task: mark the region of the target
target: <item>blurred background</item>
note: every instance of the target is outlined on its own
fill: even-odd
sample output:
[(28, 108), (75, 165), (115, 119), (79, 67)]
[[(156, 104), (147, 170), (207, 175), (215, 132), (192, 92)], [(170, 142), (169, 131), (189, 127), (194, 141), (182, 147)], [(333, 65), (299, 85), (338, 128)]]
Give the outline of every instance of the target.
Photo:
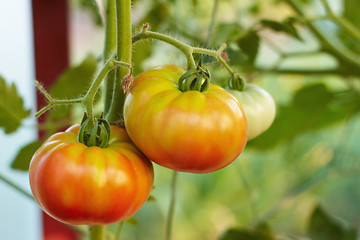
[[(151, 30), (165, 33), (192, 45), (218, 49), (223, 42), (228, 44), (227, 53), (231, 66), (244, 76), (246, 80), (264, 88), (274, 97), (277, 107), (277, 113), (275, 121), (268, 131), (248, 143), (245, 150), (233, 164), (218, 172), (202, 175), (180, 173), (173, 229), (173, 240), (194, 239), (359, 239), (360, 215), (360, 80), (360, 23), (357, 12), (360, 7), (358, 0), (317, 0), (291, 0), (284, 1), (262, 0), (217, 0), (133, 0), (133, 28), (136, 33), (144, 23), (149, 23)], [(0, 74), (8, 84), (14, 82), (20, 95), (24, 100), (24, 107), (32, 110), (31, 115), (23, 120), (18, 130), (10, 134), (0, 131), (0, 148), (2, 153), (0, 173), (29, 191), (26, 168), (18, 167), (28, 164), (29, 157), (22, 156), (17, 165), (12, 164), (20, 148), (37, 139), (38, 131), (34, 114), (38, 105), (32, 81), (36, 78), (42, 82), (35, 72), (35, 66), (32, 5), (26, 0), (15, 0), (2, 3), (0, 10)], [(87, 86), (95, 73), (103, 52), (104, 32), (101, 15), (105, 3), (100, 0), (100, 12), (94, 1), (80, 0), (67, 1), (66, 23), (69, 43), (67, 60), (61, 66), (70, 65), (70, 70), (60, 69), (46, 86), (55, 97), (73, 97), (83, 93), (64, 87), (71, 80), (78, 86)], [(5, 234), (5, 240), (26, 239), (40, 240), (43, 234), (41, 213), (36, 204), (0, 181), (0, 231)], [(152, 193), (155, 201), (148, 201), (136, 215), (137, 224), (125, 224), (121, 239), (163, 239), (170, 196), (172, 171), (155, 165), (155, 187)], [(173, 63), (186, 68), (186, 60), (177, 49), (160, 42), (145, 41), (135, 45), (133, 55), (134, 75), (157, 65)], [(56, 109), (43, 120), (47, 135), (71, 123), (80, 121), (83, 109), (78, 107)], [(204, 63), (211, 73), (213, 82), (226, 87), (228, 75), (211, 57), (203, 57)], [(34, 1), (45, 4), (56, 0)], [(97, 104), (100, 113), (102, 104), (100, 99)], [(109, 228), (116, 231), (116, 224)]]

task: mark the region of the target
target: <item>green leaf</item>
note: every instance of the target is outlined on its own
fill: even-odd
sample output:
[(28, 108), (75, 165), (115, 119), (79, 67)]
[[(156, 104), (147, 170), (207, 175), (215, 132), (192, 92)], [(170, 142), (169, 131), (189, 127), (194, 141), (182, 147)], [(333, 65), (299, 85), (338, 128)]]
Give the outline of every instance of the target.
[(358, 94), (354, 90), (338, 91), (331, 91), (322, 83), (309, 85), (297, 91), (288, 105), (277, 106), (277, 115), (273, 124), (267, 131), (255, 139), (248, 142), (247, 146), (259, 148), (271, 148), (278, 144), (289, 140), (301, 134), (311, 131), (323, 128), (330, 125), (341, 121), (355, 114), (360, 111), (360, 103)]
[(138, 219), (134, 217), (129, 217), (131, 218), (126, 219), (126, 223), (130, 225), (134, 225), (134, 226), (138, 225)]
[(327, 215), (323, 209), (318, 205), (313, 212), (310, 221), (308, 229), (308, 233), (309, 237), (313, 240), (356, 240), (356, 229), (352, 228), (348, 229), (343, 226), (339, 222)]
[(263, 223), (257, 226), (254, 230), (242, 228), (232, 228), (226, 231), (219, 239), (220, 240), (275, 240), (275, 237), (270, 228), (267, 224)]
[(147, 201), (152, 202), (157, 201), (156, 197), (152, 196), (154, 195), (149, 195), (148, 199), (147, 200)]
[(255, 60), (259, 49), (259, 45), (260, 39), (257, 32), (252, 30), (248, 32), (239, 39), (237, 41), (238, 46), (241, 48), (242, 52), (243, 52), (247, 55), (249, 63), (253, 63)]
[(359, 0), (344, 0), (344, 9), (343, 16), (348, 20), (354, 24), (359, 30), (360, 28), (360, 20), (359, 16), (360, 2)]
[[(85, 94), (90, 85), (96, 71), (97, 66), (97, 62), (95, 56), (89, 55), (80, 65), (74, 66), (65, 71), (56, 81), (50, 90), (50, 93), (53, 98), (62, 99), (66, 99), (79, 97), (84, 94)], [(56, 119), (62, 118), (66, 116), (68, 108), (67, 106), (62, 106), (53, 109), (50, 113), (50, 117)]]
[[(360, 31), (360, 19), (358, 15), (358, 9), (360, 9), (360, 1), (356, 0), (344, 0), (344, 6), (343, 17), (351, 23)], [(347, 47), (349, 49), (354, 52), (358, 54), (360, 54), (360, 43), (341, 28), (337, 28), (337, 34), (340, 39)]]
[(28, 171), (30, 162), (33, 155), (36, 151), (42, 144), (42, 142), (40, 141), (34, 141), (22, 147), (11, 164), (11, 168), (24, 171)]
[(294, 22), (297, 21), (293, 18), (288, 18), (281, 22), (279, 22), (271, 20), (264, 19), (260, 21), (263, 27), (268, 28), (274, 31), (284, 33), (298, 40), (302, 41), (302, 39), (297, 30), (294, 26)]
[(164, 23), (168, 23), (169, 21), (170, 7), (168, 3), (160, 1), (155, 1), (152, 5), (151, 9), (147, 14), (140, 22), (141, 25), (148, 23), (153, 31), (157, 31), (158, 30), (160, 25)]
[(229, 59), (229, 62), (233, 65), (239, 65), (243, 64), (247, 61), (248, 57), (247, 56), (241, 49), (233, 47), (232, 45), (229, 45), (226, 50), (227, 55)]
[(24, 108), (23, 100), (21, 96), (18, 94), (16, 86), (14, 83), (7, 85), (5, 79), (0, 76), (0, 127), (4, 129), (7, 134), (11, 133), (16, 131), (21, 124), (22, 120), (30, 115), (30, 110)]
[(259, 14), (261, 10), (261, 5), (257, 2), (252, 5), (250, 7), (248, 11), (252, 14), (255, 15)]
[(104, 24), (97, 1), (93, 0), (81, 0), (80, 3), (81, 6), (90, 10), (94, 17), (96, 25), (103, 26)]
[(217, 46), (229, 41), (230, 40), (241, 33), (242, 29), (242, 27), (237, 23), (221, 23), (216, 27), (215, 32), (213, 35), (213, 37), (212, 42), (214, 46)]

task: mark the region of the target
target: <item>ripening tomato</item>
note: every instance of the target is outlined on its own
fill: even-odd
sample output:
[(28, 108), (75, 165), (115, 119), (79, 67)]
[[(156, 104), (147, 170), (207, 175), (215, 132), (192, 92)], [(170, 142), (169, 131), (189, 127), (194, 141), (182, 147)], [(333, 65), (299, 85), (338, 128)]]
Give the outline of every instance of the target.
[(198, 173), (206, 173), (218, 170), (232, 163), (239, 155), (245, 147), (247, 139), (247, 122), (241, 106), (236, 98), (219, 86), (211, 84), (208, 90), (202, 92), (198, 91), (180, 91), (178, 87), (178, 80), (185, 71), (176, 65), (164, 65), (147, 71), (141, 74), (134, 80), (133, 87), (125, 100), (124, 117), (126, 129), (130, 137), (135, 144), (149, 159), (162, 166), (179, 171)]
[(246, 116), (248, 123), (248, 139), (250, 140), (256, 137), (268, 129), (271, 125), (274, 120), (276, 112), (276, 108), (275, 103), (273, 99), (269, 93), (260, 87), (256, 85), (249, 83), (245, 85), (245, 89), (241, 91), (235, 90), (227, 90), (237, 98), (242, 105), (245, 111)]
[(93, 225), (114, 223), (132, 216), (146, 201), (152, 188), (153, 180), (153, 168), (151, 163), (132, 143), (124, 129), (116, 126), (111, 126), (111, 133), (107, 148), (89, 147), (77, 141), (77, 135), (79, 131), (80, 125), (74, 125), (65, 131), (52, 135), (35, 153), (30, 164), (29, 175), (31, 190), (40, 207), (48, 214), (59, 221), (69, 224), (84, 224)]

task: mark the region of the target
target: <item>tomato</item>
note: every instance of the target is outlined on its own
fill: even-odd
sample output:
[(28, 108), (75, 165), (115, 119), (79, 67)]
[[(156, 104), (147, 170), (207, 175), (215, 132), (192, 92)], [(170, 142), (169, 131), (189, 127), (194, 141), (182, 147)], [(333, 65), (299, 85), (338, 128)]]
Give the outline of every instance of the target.
[(48, 214), (59, 221), (69, 224), (84, 224), (93, 225), (113, 223), (127, 218), (134, 214), (146, 201), (152, 188), (153, 180), (153, 168), (151, 163), (132, 143), (124, 129), (116, 126), (111, 126), (111, 133), (107, 148), (89, 147), (77, 141), (77, 135), (79, 131), (80, 125), (74, 125), (65, 131), (52, 135), (35, 153), (30, 164), (29, 175), (31, 190), (40, 207)]
[(243, 91), (233, 90), (227, 90), (237, 98), (244, 108), (246, 117), (248, 122), (248, 140), (252, 139), (256, 137), (268, 129), (271, 125), (274, 120), (276, 112), (276, 108), (275, 103), (273, 99), (269, 93), (260, 87), (256, 85), (248, 83)]
[(210, 84), (209, 90), (203, 91), (180, 91), (178, 87), (178, 80), (185, 70), (175, 65), (163, 65), (147, 71), (139, 75), (133, 82), (133, 87), (125, 99), (124, 116), (126, 129), (130, 137), (135, 144), (149, 159), (162, 166), (178, 171), (197, 173), (206, 173), (218, 170), (232, 163), (239, 155), (245, 147), (247, 139), (247, 122), (241, 106), (235, 97), (219, 86)]

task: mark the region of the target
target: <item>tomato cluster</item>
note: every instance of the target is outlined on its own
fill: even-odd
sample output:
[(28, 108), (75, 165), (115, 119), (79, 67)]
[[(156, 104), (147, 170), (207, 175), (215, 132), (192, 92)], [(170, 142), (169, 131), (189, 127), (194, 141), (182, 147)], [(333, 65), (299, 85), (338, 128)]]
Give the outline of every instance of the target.
[[(111, 133), (107, 144), (103, 142), (97, 146), (95, 138), (84, 135), (79, 125), (75, 125), (50, 137), (35, 153), (30, 164), (30, 185), (35, 198), (42, 209), (57, 220), (71, 224), (108, 224), (128, 218), (142, 206), (150, 194), (153, 182), (153, 168), (150, 160), (162, 166), (178, 171), (197, 173), (207, 173), (219, 170), (233, 162), (243, 150), (248, 138), (254, 138), (269, 127), (275, 117), (275, 103), (265, 90), (248, 83), (243, 91), (225, 89), (209, 83), (210, 75), (206, 70), (204, 79), (201, 71), (186, 72), (176, 65), (164, 65), (149, 70), (141, 74), (134, 80), (132, 88), (126, 98), (124, 108), (124, 118), (126, 129), (107, 125), (102, 128)], [(88, 144), (80, 140), (87, 138), (93, 144)], [(96, 136), (97, 131), (91, 131)]]

